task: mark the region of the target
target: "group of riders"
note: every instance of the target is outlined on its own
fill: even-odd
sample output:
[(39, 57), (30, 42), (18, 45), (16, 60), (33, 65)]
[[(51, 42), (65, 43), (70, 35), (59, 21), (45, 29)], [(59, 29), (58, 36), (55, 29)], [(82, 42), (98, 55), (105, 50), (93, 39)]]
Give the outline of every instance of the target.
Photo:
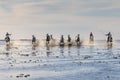
[[(59, 44), (60, 46), (64, 46), (65, 44), (65, 42), (64, 35), (61, 35)], [(46, 36), (46, 43), (49, 44), (51, 40), (55, 40), (51, 37), (53, 36), (48, 34)], [(75, 40), (78, 46), (79, 44), (80, 46), (80, 38), (79, 33), (76, 37), (76, 40)], [(73, 45), (71, 44), (72, 40), (70, 35), (68, 35), (68, 37), (67, 41), (69, 46)]]
[[(52, 36), (53, 35), (46, 34), (46, 44), (50, 44), (50, 41), (53, 40), (54, 40)], [(107, 35), (106, 33), (107, 38), (107, 42), (110, 43), (112, 43), (113, 39), (112, 41), (112, 35), (110, 31)], [(81, 45), (80, 36), (80, 34), (79, 34), (75, 37), (75, 41), (78, 46)], [(60, 46), (64, 46), (65, 44), (64, 36), (62, 35), (61, 35), (59, 44)], [(6, 35), (5, 40), (7, 44), (10, 44), (10, 35), (12, 35), (7, 32)], [(89, 42), (92, 43), (94, 42), (94, 36), (92, 32), (90, 32), (89, 38)], [(72, 40), (70, 35), (68, 35), (68, 37), (67, 41), (69, 46), (73, 45), (72, 44), (72, 42), (71, 44)], [(35, 36), (33, 34), (32, 36), (32, 44), (35, 44), (37, 40)]]

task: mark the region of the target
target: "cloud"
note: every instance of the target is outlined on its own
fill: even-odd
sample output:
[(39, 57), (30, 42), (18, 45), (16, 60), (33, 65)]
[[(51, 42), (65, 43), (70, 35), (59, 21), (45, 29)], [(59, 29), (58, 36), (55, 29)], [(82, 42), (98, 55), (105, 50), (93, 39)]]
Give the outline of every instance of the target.
[(120, 27), (119, 21), (120, 21), (119, 17), (120, 17), (119, 13), (120, 9), (119, 0), (4, 0), (0, 1), (0, 28), (2, 28), (2, 30), (7, 31), (12, 30), (10, 31), (18, 32), (23, 31), (21, 32), (34, 32), (34, 31), (39, 33), (40, 32), (60, 32), (62, 33), (64, 29), (64, 33), (75, 32), (75, 33), (82, 32), (88, 32), (93, 30), (96, 31), (100, 31), (97, 29), (100, 29), (104, 31), (119, 31), (119, 25)]
[(59, 0), (61, 1), (57, 0), (34, 0), (36, 1), (32, 0), (11, 0), (11, 2), (8, 0), (4, 0), (6, 1), (1, 1), (2, 7), (4, 12), (6, 11), (7, 14), (14, 16), (19, 16), (17, 17), (21, 16), (25, 17), (27, 16), (36, 15), (40, 16), (42, 14), (64, 14), (68, 15), (83, 14), (85, 13), (87, 17), (87, 12), (89, 15), (89, 11), (92, 15), (92, 12), (97, 12), (101, 13), (105, 10), (109, 12), (109, 10), (119, 9), (120, 7), (119, 3), (120, 1), (118, 0), (99, 0), (101, 1), (95, 0), (73, 0), (75, 1), (71, 0)]

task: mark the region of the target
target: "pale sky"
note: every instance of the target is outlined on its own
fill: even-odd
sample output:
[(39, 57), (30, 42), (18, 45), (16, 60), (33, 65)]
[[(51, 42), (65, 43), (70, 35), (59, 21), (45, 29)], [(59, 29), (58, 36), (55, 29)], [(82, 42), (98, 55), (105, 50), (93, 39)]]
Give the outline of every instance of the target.
[(109, 32), (110, 31), (112, 32), (114, 40), (115, 39), (120, 39), (120, 0), (0, 0), (0, 39), (3, 39), (5, 35), (6, 32), (8, 32), (12, 33), (12, 37), (15, 38), (31, 38), (31, 35), (34, 34), (38, 37), (41, 38), (40, 36), (45, 36), (46, 32), (47, 33), (53, 34), (53, 36), (59, 36), (63, 33), (66, 37), (68, 33), (69, 34), (73, 36), (80, 34), (84, 38), (88, 37), (90, 32), (92, 31), (97, 39), (101, 38), (102, 39), (106, 38), (104, 34)]

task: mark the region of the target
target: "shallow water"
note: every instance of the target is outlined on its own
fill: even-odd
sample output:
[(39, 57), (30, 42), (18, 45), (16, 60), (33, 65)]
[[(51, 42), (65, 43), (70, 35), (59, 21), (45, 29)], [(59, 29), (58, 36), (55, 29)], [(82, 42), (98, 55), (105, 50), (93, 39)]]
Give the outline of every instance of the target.
[(104, 40), (98, 40), (100, 41), (95, 41), (95, 43), (93, 44), (89, 44), (86, 42), (81, 46), (78, 47), (76, 46), (67, 47), (69, 46), (62, 47), (56, 46), (51, 46), (46, 47), (46, 46), (40, 44), (38, 47), (35, 47), (33, 48), (30, 41), (14, 41), (14, 45), (9, 48), (6, 48), (5, 43), (6, 42), (2, 41), (0, 43), (0, 79), (3, 80), (14, 80), (18, 79), (23, 80), (67, 80), (97, 80), (119, 80), (120, 68), (119, 69), (120, 65), (120, 41), (115, 41), (113, 45), (114, 46), (106, 46), (106, 44)]

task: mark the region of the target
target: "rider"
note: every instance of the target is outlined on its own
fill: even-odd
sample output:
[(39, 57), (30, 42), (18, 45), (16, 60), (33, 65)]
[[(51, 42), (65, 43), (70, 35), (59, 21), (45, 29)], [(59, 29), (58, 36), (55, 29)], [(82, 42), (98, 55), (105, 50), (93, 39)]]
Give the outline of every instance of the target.
[(112, 35), (110, 31), (108, 34), (105, 35), (109, 37), (107, 37), (107, 42), (112, 42)]
[(33, 34), (32, 37), (32, 44), (36, 42), (36, 38)]
[(64, 43), (64, 38), (62, 34), (61, 36), (60, 43)]
[(89, 39), (90, 41), (94, 41), (94, 37), (92, 32), (91, 31)]
[(76, 42), (78, 46), (80, 43), (80, 35), (79, 33), (76, 37)]
[(6, 36), (9, 36), (12, 35), (7, 32), (6, 33)]
[(7, 32), (6, 35), (5, 39), (6, 43), (10, 43), (10, 37), (8, 36), (12, 35)]
[(50, 38), (49, 34), (47, 34), (46, 37), (46, 43), (49, 44)]
[(71, 38), (69, 34), (68, 36), (68, 40), (66, 41), (71, 42)]

